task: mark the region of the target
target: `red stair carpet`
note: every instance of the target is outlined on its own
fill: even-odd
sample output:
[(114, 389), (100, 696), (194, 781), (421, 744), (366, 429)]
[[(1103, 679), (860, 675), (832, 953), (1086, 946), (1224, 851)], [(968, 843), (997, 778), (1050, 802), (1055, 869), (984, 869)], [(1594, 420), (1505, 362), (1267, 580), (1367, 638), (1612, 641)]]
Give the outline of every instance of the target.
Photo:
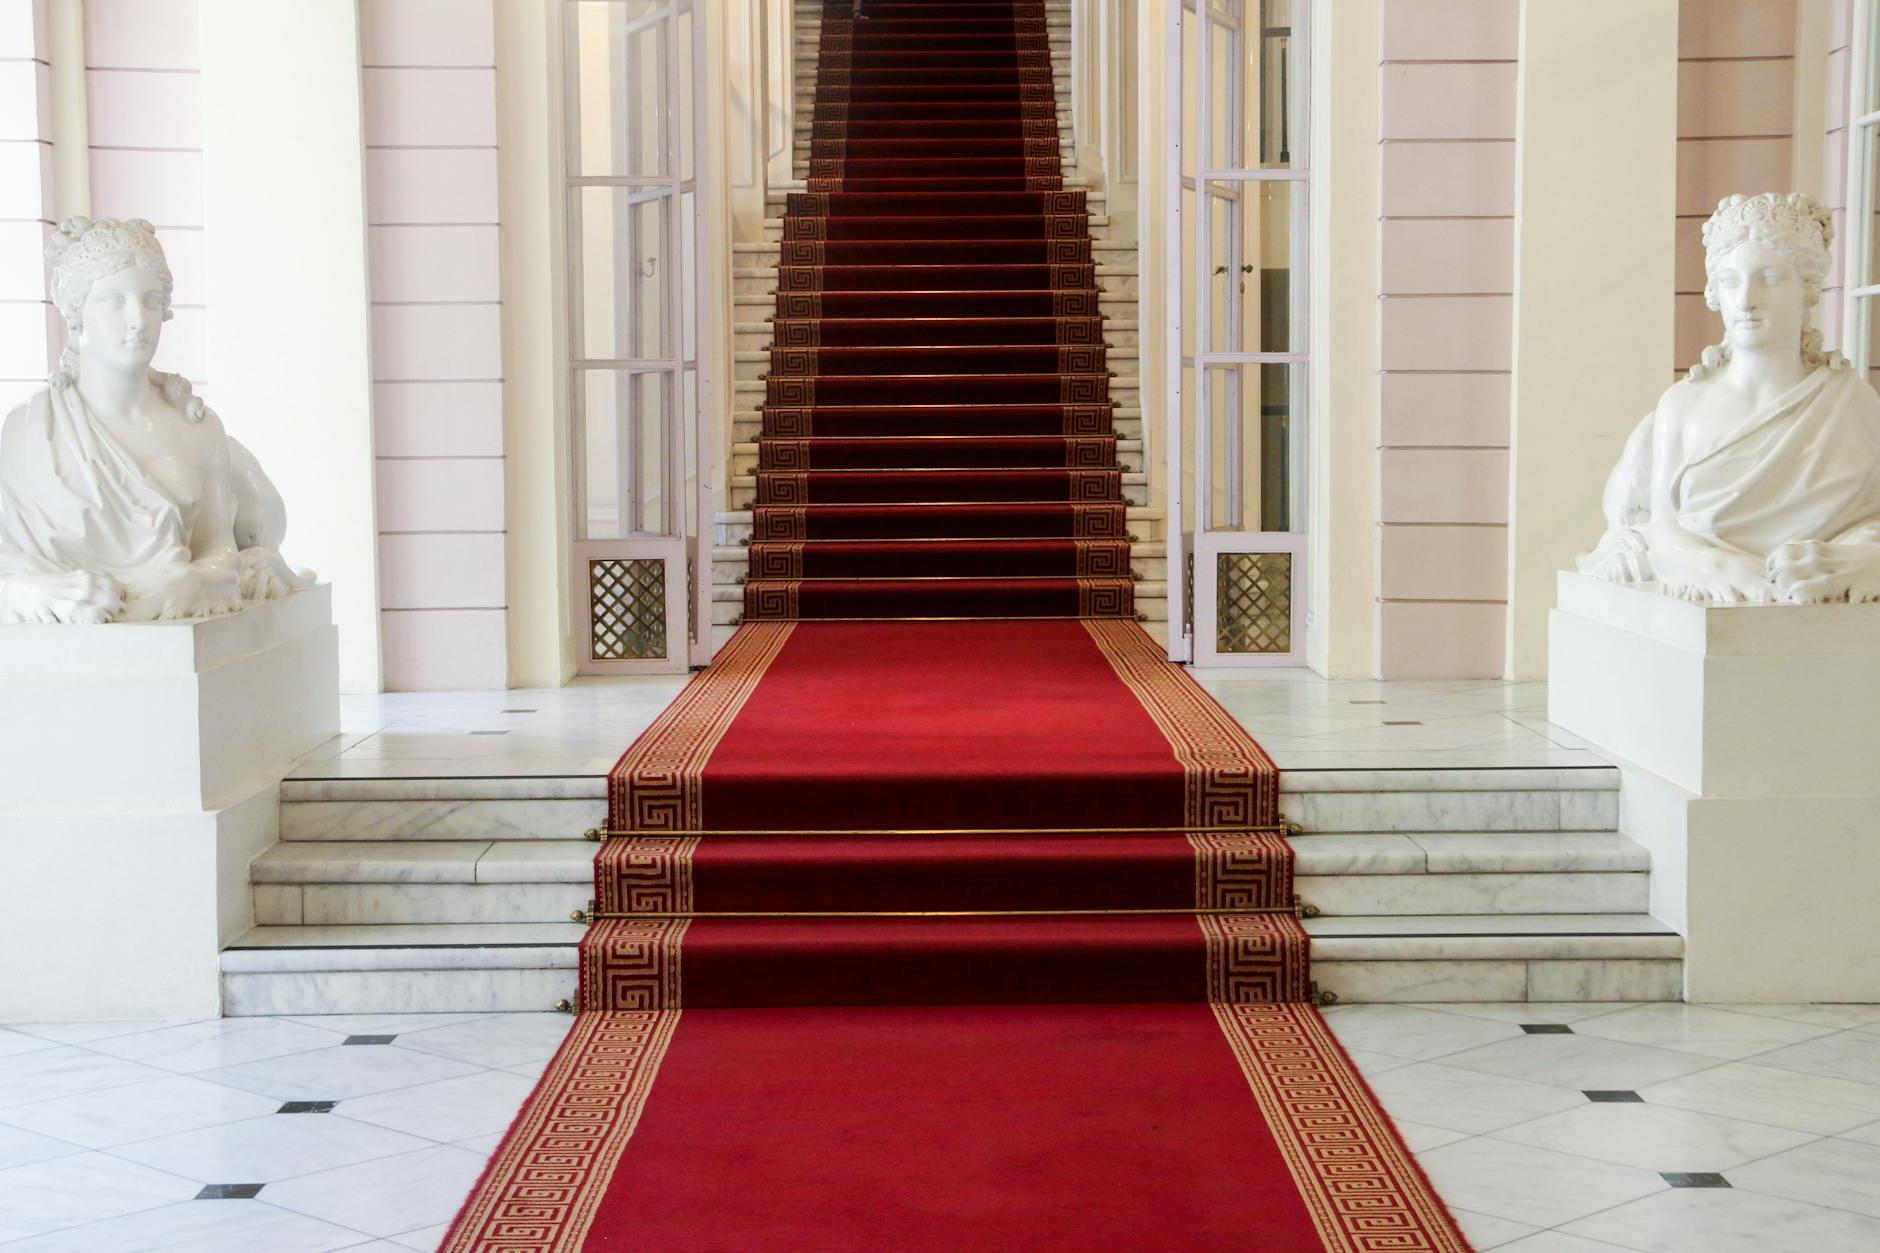
[(1043, 5), (1035, 3), (923, 3), (877, 0), (867, 21), (826, 20), (823, 27), (808, 191), (788, 197), (763, 413), (744, 619), (1134, 617), (1128, 531), (1084, 191), (1064, 188)]
[(869, 0), (870, 22), (825, 21), (812, 192), (791, 201), (743, 627), (613, 768), (574, 1026), (442, 1245), (449, 1253), (600, 1250), (1224, 1250), (1454, 1253), (1468, 1246), (1313, 1006), (1273, 762), (1137, 625), (1081, 193), (1062, 191), (1041, 3)]

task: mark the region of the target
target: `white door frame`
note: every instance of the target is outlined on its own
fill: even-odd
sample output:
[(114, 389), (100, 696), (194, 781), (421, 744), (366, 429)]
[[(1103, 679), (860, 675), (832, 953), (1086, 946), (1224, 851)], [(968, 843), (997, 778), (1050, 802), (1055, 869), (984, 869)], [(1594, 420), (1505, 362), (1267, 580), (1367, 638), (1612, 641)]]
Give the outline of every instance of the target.
[[(1306, 532), (1298, 527), (1308, 516), (1306, 353), (1307, 157), (1304, 147), (1309, 128), (1295, 120), (1292, 161), (1284, 168), (1265, 167), (1242, 151), (1248, 103), (1243, 78), (1250, 27), (1241, 14), (1261, 12), (1260, 0), (1221, 7), (1207, 0), (1183, 0), (1169, 5), (1168, 73), (1174, 89), (1167, 129), (1171, 164), (1167, 250), (1171, 288), (1167, 304), (1170, 375), (1165, 381), (1170, 659), (1212, 666), (1304, 665), (1306, 653)], [(1245, 414), (1243, 367), (1282, 363), (1289, 367), (1288, 512), (1293, 531), (1275, 532), (1209, 525), (1217, 512), (1213, 468), (1217, 454), (1235, 460), (1226, 486), (1229, 516), (1244, 522), (1247, 512), (1240, 467), (1245, 461), (1237, 440), (1224, 450), (1214, 449), (1210, 413), (1216, 387), (1226, 385), (1235, 414)], [(1271, 181), (1291, 184), (1289, 351), (1240, 352), (1241, 280), (1229, 272), (1225, 312), (1232, 350), (1217, 350), (1210, 286), (1218, 265), (1242, 274), (1240, 203), (1252, 184)], [(1222, 652), (1218, 646), (1218, 559), (1225, 553), (1285, 553), (1290, 557), (1290, 645), (1287, 652)], [(1307, 45), (1310, 4), (1296, 0), (1291, 63), (1298, 78), (1285, 92), (1295, 119), (1304, 119), (1309, 58), (1296, 53)], [(1240, 48), (1226, 60), (1228, 117), (1217, 116), (1212, 67), (1218, 38), (1238, 39)], [(1212, 231), (1217, 210), (1233, 219), (1225, 262), (1214, 253)], [(1194, 529), (1183, 534), (1184, 473), (1192, 446)], [(1184, 191), (1194, 192), (1194, 256), (1184, 264)], [(1194, 153), (1184, 153), (1182, 101), (1194, 100)], [(1184, 25), (1195, 22), (1196, 53), (1192, 75), (1185, 56)], [(1193, 622), (1181, 621), (1190, 596), (1187, 554), (1193, 553)], [(1194, 326), (1185, 328), (1181, 312), (1185, 294), (1194, 293)], [(1184, 370), (1192, 376), (1192, 416), (1184, 420)], [(1217, 128), (1225, 125), (1226, 145), (1213, 143)], [(1236, 422), (1229, 434), (1238, 438), (1246, 429)], [(1218, 147), (1227, 159), (1214, 165)], [(1192, 154), (1195, 174), (1184, 168)]]

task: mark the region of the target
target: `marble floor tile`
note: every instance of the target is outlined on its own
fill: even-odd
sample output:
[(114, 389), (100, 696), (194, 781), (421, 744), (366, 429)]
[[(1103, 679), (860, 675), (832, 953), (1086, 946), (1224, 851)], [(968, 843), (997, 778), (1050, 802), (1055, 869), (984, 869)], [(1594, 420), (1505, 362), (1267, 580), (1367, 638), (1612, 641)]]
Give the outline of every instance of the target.
[(0, 1028), (0, 1058), (4, 1058), (12, 1055), (41, 1050), (52, 1046), (52, 1042), (42, 1038), (5, 1028)]
[(376, 1159), (427, 1148), (427, 1141), (385, 1128), (327, 1114), (275, 1114), (116, 1147), (114, 1155), (205, 1184), (223, 1182), (270, 1183)]
[(1583, 1094), (1552, 1085), (1456, 1069), (1440, 1063), (1421, 1063), (1380, 1074), (1368, 1081), (1390, 1116), (1458, 1132), (1481, 1134), (1580, 1106), (1586, 1102)]
[(1638, 1250), (1572, 1235), (1557, 1230), (1541, 1232), (1500, 1246), (1495, 1253), (1639, 1253)]
[(366, 1235), (281, 1209), (259, 1199), (218, 1201), (187, 1201), (117, 1218), (93, 1222), (5, 1245), (6, 1253), (266, 1253), (325, 1253), (359, 1248)]
[(75, 1154), (84, 1151), (84, 1146), (9, 1125), (0, 1124), (0, 1171), (8, 1168)]
[(407, 1035), (435, 1027), (453, 1025), (489, 1017), (481, 1013), (395, 1013), (391, 1014), (304, 1015), (291, 1016), (290, 1021), (346, 1035), (369, 1034)]
[(1513, 1241), (1536, 1233), (1539, 1229), (1531, 1225), (1451, 1207), (1451, 1215), (1471, 1245), (1480, 1253), (1503, 1247)]
[(1563, 1231), (1654, 1253), (1861, 1253), (1880, 1247), (1880, 1220), (1733, 1188), (1729, 1189), (1673, 1189), (1568, 1224)]
[(457, 1146), (487, 1158), (495, 1152), (502, 1139), (502, 1133), (494, 1133), (487, 1135), (473, 1137), (456, 1142)]
[(1392, 1004), (1360, 1004), (1332, 1008), (1324, 1017), (1344, 1047), (1417, 1060), (1429, 1060), (1523, 1034), (1515, 1025)]
[(1764, 1004), (1733, 1004), (1717, 1006), (1738, 1012), (1783, 1018), (1810, 1024), (1844, 1029), (1860, 1027), (1880, 1023), (1880, 1005)]
[(1470, 1133), (1415, 1122), (1400, 1118), (1392, 1117), (1392, 1122), (1404, 1142), (1415, 1153), (1420, 1153), (1468, 1138)]
[(1837, 1138), (1825, 1138), (1738, 1168), (1729, 1173), (1734, 1187), (1880, 1218), (1880, 1147)]
[(419, 1250), (423, 1253), (434, 1253), (448, 1232), (449, 1224), (445, 1223), (416, 1230), (393, 1237), (391, 1243), (406, 1248)]
[(444, 1058), (392, 1046), (338, 1046), (206, 1072), (201, 1076), (209, 1081), (286, 1100), (344, 1100), (474, 1073), (480, 1068)]
[(226, 1018), (100, 1040), (88, 1046), (95, 1051), (179, 1073), (193, 1073), (333, 1046), (339, 1039), (336, 1033), (281, 1019), (249, 1018)]
[(1638, 1089), (1646, 1102), (1711, 1113), (1820, 1134), (1842, 1133), (1880, 1116), (1880, 1087), (1748, 1062), (1720, 1066)]
[(1567, 1002), (1559, 1003), (1537, 1002), (1516, 1003), (1454, 1003), (1424, 1004), (1416, 1007), (1433, 1011), (1519, 1024), (1573, 1024), (1629, 1008), (1624, 1002)]
[(1849, 1030), (1761, 1054), (1754, 1059), (1761, 1065), (1800, 1071), (1880, 1086), (1880, 1036), (1856, 1030)]
[(1598, 1101), (1493, 1132), (1491, 1137), (1656, 1172), (1727, 1172), (1743, 1163), (1795, 1148), (1816, 1138), (1810, 1133), (1644, 1103)]
[(56, 1043), (83, 1046), (97, 1041), (184, 1025), (204, 1019), (170, 1019), (166, 1020), (138, 1020), (68, 1023), (14, 1024), (7, 1029)]
[(1668, 1188), (1656, 1173), (1483, 1138), (1476, 1138), (1441, 1147), (1420, 1156), (1420, 1161), (1441, 1195), (1453, 1207), (1541, 1227), (1552, 1227)]
[(1840, 1138), (1848, 1139), (1861, 1143), (1880, 1146), (1880, 1120), (1862, 1127), (1840, 1133)]
[(0, 1171), (0, 1242), (132, 1213), (192, 1198), (201, 1186), (191, 1181), (100, 1153), (87, 1152)]
[(1365, 1076), (1381, 1074), (1393, 1069), (1416, 1063), (1411, 1059), (1391, 1056), (1360, 1049), (1346, 1048), (1347, 1055)]
[(41, 1100), (116, 1087), (168, 1077), (165, 1071), (70, 1046), (56, 1045), (47, 1048), (0, 1058), (0, 1110)]
[(456, 1025), (439, 1027), (398, 1039), (399, 1046), (492, 1068), (499, 1068), (547, 1061), (559, 1047), (574, 1022), (572, 1015), (555, 1012), (532, 1014), (509, 1014)]
[(186, 1076), (167, 1076), (157, 1080), (26, 1104), (0, 1111), (0, 1121), (96, 1149), (272, 1114), (280, 1102)]
[(533, 1079), (504, 1071), (491, 1071), (344, 1101), (337, 1112), (347, 1118), (439, 1142), (463, 1142), (476, 1137), (502, 1133), (510, 1124), (533, 1086)]
[(1627, 1044), (1579, 1034), (1540, 1034), (1502, 1041), (1443, 1058), (1445, 1065), (1577, 1090), (1636, 1089), (1718, 1064), (1714, 1059), (1641, 1045)]
[(1580, 1034), (1736, 1060), (1830, 1034), (1833, 1028), (1674, 1002), (1637, 1006), (1582, 1023), (1577, 1029)]
[(301, 1177), (269, 1188), (269, 1202), (323, 1220), (385, 1238), (451, 1220), (485, 1164), (484, 1156), (451, 1146), (438, 1146), (399, 1156)]

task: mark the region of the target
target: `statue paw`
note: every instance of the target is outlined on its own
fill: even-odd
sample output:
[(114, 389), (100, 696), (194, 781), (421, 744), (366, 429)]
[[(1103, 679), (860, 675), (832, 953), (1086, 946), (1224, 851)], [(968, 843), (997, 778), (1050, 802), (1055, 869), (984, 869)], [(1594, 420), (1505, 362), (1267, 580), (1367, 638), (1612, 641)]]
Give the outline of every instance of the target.
[(43, 590), (36, 617), (45, 622), (93, 625), (110, 621), (125, 608), (124, 594), (114, 578), (89, 571), (80, 570), (50, 577)]

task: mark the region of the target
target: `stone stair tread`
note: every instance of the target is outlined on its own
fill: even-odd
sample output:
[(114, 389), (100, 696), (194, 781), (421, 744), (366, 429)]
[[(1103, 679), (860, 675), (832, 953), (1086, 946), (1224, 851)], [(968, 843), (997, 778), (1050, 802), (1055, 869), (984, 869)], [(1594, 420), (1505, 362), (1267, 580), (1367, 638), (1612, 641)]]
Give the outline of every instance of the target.
[(291, 841), (276, 846), (252, 863), (254, 883), (447, 883), (488, 885), (580, 882), (589, 878), (596, 845), (583, 838), (483, 841), (423, 840), (381, 841)]
[(1469, 875), (1598, 872), (1644, 872), (1649, 870), (1650, 856), (1644, 848), (1617, 832), (1355, 833), (1303, 834), (1292, 839), (1299, 875), (1358, 874), (1372, 875), (1465, 874)]

